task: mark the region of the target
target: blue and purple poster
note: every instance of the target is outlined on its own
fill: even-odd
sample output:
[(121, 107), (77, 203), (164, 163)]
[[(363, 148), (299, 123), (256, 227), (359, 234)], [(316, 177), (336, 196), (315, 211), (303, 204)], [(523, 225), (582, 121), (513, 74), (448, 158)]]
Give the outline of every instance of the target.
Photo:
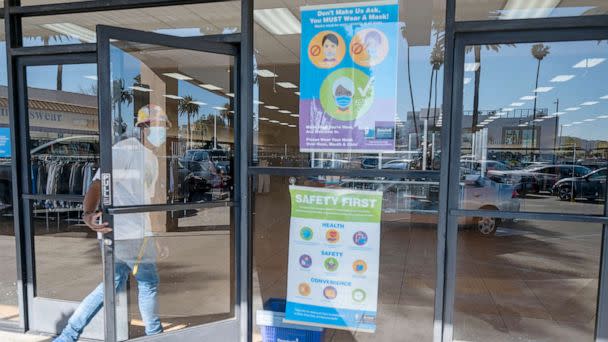
[(305, 152), (389, 152), (395, 150), (395, 118), (397, 114), (397, 41), (399, 33), (397, 1), (382, 1), (302, 7), (301, 12), (302, 27), (300, 85), (300, 151)]

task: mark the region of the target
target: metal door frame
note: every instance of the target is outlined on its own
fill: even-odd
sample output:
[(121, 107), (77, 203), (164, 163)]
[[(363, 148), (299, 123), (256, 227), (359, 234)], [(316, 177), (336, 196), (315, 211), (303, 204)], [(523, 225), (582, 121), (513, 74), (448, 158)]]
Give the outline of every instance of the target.
[(82, 201), (83, 196), (69, 195), (38, 195), (32, 194), (31, 183), (31, 162), (29, 150), (30, 142), (29, 112), (28, 103), (27, 66), (48, 66), (61, 65), (96, 64), (96, 56), (93, 52), (84, 54), (64, 54), (41, 56), (27, 56), (17, 57), (15, 61), (17, 77), (16, 87), (20, 94), (15, 110), (18, 120), (11, 129), (20, 133), (16, 138), (16, 146), (20, 147), (19, 162), (19, 170), (15, 174), (20, 185), (15, 197), (22, 208), (22, 219), (20, 220), (22, 229), (22, 241), (25, 252), (25, 269), (21, 271), (26, 283), (17, 288), (19, 292), (25, 292), (21, 297), (26, 299), (19, 302), (21, 307), (26, 307), (27, 316), (23, 318), (31, 329), (35, 330), (44, 331), (45, 327), (40, 322), (47, 322), (50, 317), (57, 316), (57, 306), (68, 308), (74, 304), (65, 300), (49, 298), (41, 299), (36, 299), (36, 271), (35, 248), (33, 224), (33, 217), (31, 211), (31, 200), (49, 200)]
[[(443, 292), (436, 295), (442, 297), (442, 304), (436, 302), (436, 320), (437, 318), (437, 305), (440, 305), (441, 334), (439, 339), (436, 330), (435, 341), (452, 341), (454, 336), (454, 306), (456, 287), (457, 247), (458, 221), (459, 217), (492, 217), (508, 219), (514, 218), (532, 220), (562, 221), (603, 224), (601, 257), (598, 267), (599, 274), (595, 332), (595, 341), (608, 341), (608, 202), (605, 202), (603, 216), (596, 216), (569, 214), (533, 212), (491, 212), (480, 210), (459, 209), (459, 163), (461, 148), (465, 54), (465, 46), (485, 44), (505, 44), (602, 40), (608, 40), (608, 23), (589, 16), (586, 21), (579, 18), (555, 18), (536, 20), (513, 20), (501, 22), (460, 22), (448, 21), (449, 26), (455, 27), (452, 37), (448, 37), (446, 48), (455, 47), (446, 54), (446, 76), (445, 87), (452, 86), (444, 92), (445, 138), (442, 148), (444, 152), (442, 163), (442, 178), (447, 177), (447, 182), (443, 183), (441, 193), (442, 203), (447, 209), (440, 214), (447, 224), (445, 240), (445, 256), (444, 269), (439, 269), (438, 273), (444, 273)], [(581, 22), (587, 22), (588, 26), (581, 27)], [(532, 25), (536, 22), (542, 24)]]
[[(235, 95), (234, 101), (235, 119), (234, 139), (235, 149), (235, 182), (233, 207), (234, 225), (234, 264), (235, 280), (234, 287), (233, 318), (162, 334), (138, 338), (134, 340), (159, 341), (199, 341), (206, 338), (217, 340), (246, 340), (242, 327), (248, 319), (246, 311), (243, 316), (242, 305), (250, 303), (248, 296), (243, 297), (243, 287), (249, 287), (247, 280), (249, 269), (243, 266), (248, 262), (248, 250), (243, 247), (242, 240), (247, 238), (246, 225), (241, 223), (242, 211), (247, 208), (241, 204), (247, 197), (248, 186), (239, 181), (239, 177), (247, 165), (247, 156), (242, 156), (242, 150), (247, 141), (242, 141), (243, 106), (240, 93), (243, 86), (240, 77), (241, 67), (240, 44), (231, 42), (213, 41), (206, 37), (179, 37), (137, 30), (98, 25), (96, 30), (97, 36), (98, 90), (100, 125), (100, 166), (102, 182), (105, 175), (112, 175), (112, 119), (110, 61), (110, 40), (116, 40), (227, 55), (234, 58), (233, 86)], [(104, 236), (102, 257), (103, 261), (105, 294), (104, 303), (105, 341), (117, 341), (116, 316), (116, 293), (114, 283), (114, 235), (110, 233)], [(112, 185), (111, 179), (108, 184), (109, 196), (102, 198), (102, 209), (104, 213), (104, 221), (112, 225), (112, 214), (208, 208), (220, 205), (225, 206), (225, 201), (220, 204), (211, 202), (202, 203), (154, 205), (142, 205), (123, 207), (113, 207), (111, 203)]]

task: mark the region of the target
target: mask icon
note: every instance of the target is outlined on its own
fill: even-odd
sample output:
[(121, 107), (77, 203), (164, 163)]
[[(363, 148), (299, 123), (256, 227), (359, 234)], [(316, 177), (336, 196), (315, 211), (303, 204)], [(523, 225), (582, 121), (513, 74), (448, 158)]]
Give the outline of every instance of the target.
[(349, 96), (336, 96), (335, 99), (336, 104), (339, 108), (343, 110), (348, 108), (350, 105), (352, 101), (352, 98)]
[(348, 110), (352, 104), (352, 100), (354, 93), (354, 82), (350, 78), (346, 77), (340, 77), (334, 82), (333, 87), (333, 92), (335, 103), (339, 110), (344, 111)]
[(156, 147), (160, 147), (162, 145), (166, 142), (166, 129), (165, 127), (161, 127), (151, 126), (153, 127), (149, 127), (148, 140), (152, 145)]

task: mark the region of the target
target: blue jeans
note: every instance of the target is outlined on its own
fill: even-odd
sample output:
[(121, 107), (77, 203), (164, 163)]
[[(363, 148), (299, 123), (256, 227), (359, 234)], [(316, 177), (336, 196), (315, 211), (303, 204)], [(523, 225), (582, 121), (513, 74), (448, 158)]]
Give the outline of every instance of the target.
[[(155, 261), (155, 247), (152, 241), (142, 242), (142, 240), (115, 241), (115, 285), (116, 289), (120, 288), (127, 280), (136, 262), (141, 247), (145, 251), (138, 264), (138, 270), (135, 276), (138, 286), (138, 303), (141, 316), (144, 323), (146, 335), (160, 334), (163, 330), (158, 315), (158, 305), (157, 296), (159, 279)], [(104, 288), (102, 283), (97, 286), (80, 304), (68, 321), (67, 325), (62, 332), (53, 342), (75, 342), (87, 325), (103, 306)]]

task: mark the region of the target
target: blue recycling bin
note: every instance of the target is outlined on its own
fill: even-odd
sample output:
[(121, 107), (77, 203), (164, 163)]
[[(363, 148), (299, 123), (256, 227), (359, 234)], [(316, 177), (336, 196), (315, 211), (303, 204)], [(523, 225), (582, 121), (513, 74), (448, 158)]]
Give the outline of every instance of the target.
[(312, 327), (283, 323), (285, 316), (286, 299), (272, 298), (264, 302), (264, 311), (257, 311), (257, 323), (260, 328), (262, 336), (264, 342), (322, 342), (324, 335), (324, 329), (316, 327)]

